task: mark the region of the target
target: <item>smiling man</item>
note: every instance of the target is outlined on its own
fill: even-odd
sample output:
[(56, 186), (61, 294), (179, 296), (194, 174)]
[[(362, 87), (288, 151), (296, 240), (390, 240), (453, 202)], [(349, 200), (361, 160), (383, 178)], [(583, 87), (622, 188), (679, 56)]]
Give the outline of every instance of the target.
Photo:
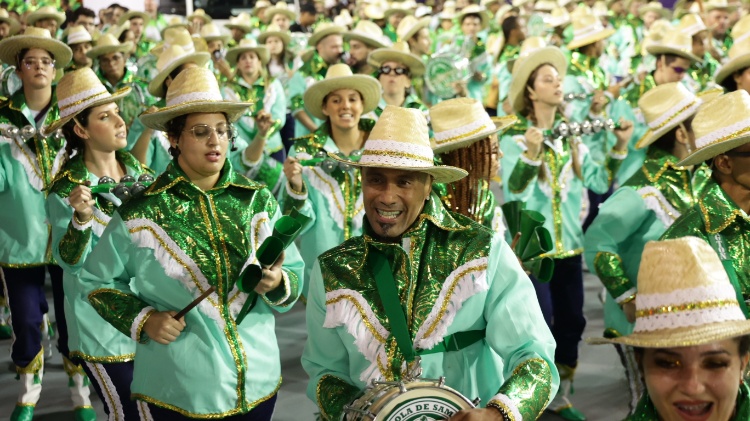
[(352, 238), (318, 257), (313, 269), (307, 307), (308, 339), (301, 362), (309, 375), (308, 396), (318, 404), (323, 419), (339, 419), (345, 407), (360, 397), (372, 381), (408, 381), (414, 377), (437, 378), (445, 375), (446, 384), (469, 399), (480, 397), (487, 407), (445, 412), (455, 420), (485, 420), (536, 419), (557, 390), (559, 377), (553, 362), (555, 343), (538, 306), (533, 286), (502, 237), (464, 216), (447, 211), (432, 191), (432, 183), (451, 183), (467, 175), (459, 168), (434, 165), (426, 120), (419, 110), (387, 106), (370, 134), (360, 160), (355, 163), (333, 155), (334, 159), (361, 168), (364, 212), (363, 235)]

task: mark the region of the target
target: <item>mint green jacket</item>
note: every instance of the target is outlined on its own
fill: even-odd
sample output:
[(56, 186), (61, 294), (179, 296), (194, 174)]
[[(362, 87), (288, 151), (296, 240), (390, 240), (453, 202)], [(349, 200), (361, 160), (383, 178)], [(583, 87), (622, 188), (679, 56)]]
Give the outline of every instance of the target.
[(302, 357), (302, 364), (310, 379), (306, 393), (318, 406), (323, 419), (338, 420), (344, 405), (351, 403), (372, 380), (396, 381), (404, 376), (406, 361), (397, 346), (368, 265), (368, 250), (377, 249), (385, 254), (393, 269), (398, 294), (405, 310), (408, 329), (416, 350), (430, 350), (453, 333), (486, 329), (485, 338), (457, 351), (434, 353), (421, 356), (422, 378), (445, 377), (446, 383), (469, 399), (481, 398), (483, 403), (493, 402), (505, 408), (519, 420), (535, 420), (556, 393), (560, 378), (554, 364), (555, 342), (542, 316), (533, 287), (503, 237), (461, 215), (447, 212), (434, 193), (415, 223), (404, 233), (401, 243), (384, 243), (376, 241), (367, 222), (362, 236), (354, 237), (319, 257), (313, 268), (307, 308), (308, 339)]
[(265, 151), (271, 154), (281, 150), (283, 146), (279, 130), (285, 123), (287, 104), (283, 86), (277, 79), (268, 79), (261, 77), (251, 86), (240, 76), (236, 76), (235, 79), (225, 85), (222, 90), (222, 95), (225, 100), (241, 102), (252, 102), (253, 104), (248, 110), (234, 125), (239, 130), (237, 138), (237, 150), (244, 150), (248, 143), (252, 142), (257, 132), (254, 117), (263, 109), (271, 115), (273, 123), (267, 137)]
[(50, 229), (44, 209), (46, 190), (59, 171), (63, 160), (65, 139), (54, 135), (44, 138), (38, 132), (45, 124), (50, 124), (60, 117), (54, 92), (47, 115), (36, 124), (30, 109), (27, 107), (23, 89), (19, 89), (10, 99), (0, 101), (0, 128), (16, 127), (20, 130), (28, 126), (37, 129), (37, 134), (29, 139), (0, 136), (0, 205), (0, 267), (19, 268), (43, 265), (53, 262), (49, 239)]
[[(172, 160), (169, 150), (171, 146), (165, 132), (157, 130), (154, 130), (151, 137), (147, 153), (145, 165), (153, 170), (156, 174), (160, 174), (165, 171), (167, 167)], [(131, 126), (128, 127), (128, 150), (132, 149), (140, 136), (146, 128), (142, 123), (140, 118), (136, 118)], [(166, 98), (161, 98), (153, 105), (159, 108), (166, 107)]]
[[(75, 187), (89, 180), (93, 186), (98, 184), (98, 177), (88, 171), (83, 162), (82, 155), (78, 154), (67, 162), (51, 187), (46, 203), (46, 210), (52, 229), (52, 249), (54, 257), (63, 270), (64, 306), (68, 331), (68, 345), (72, 356), (87, 361), (99, 363), (113, 363), (133, 360), (136, 346), (135, 342), (123, 335), (96, 312), (82, 291), (83, 287), (78, 276), (84, 263), (101, 236), (117, 207), (121, 205), (121, 201), (111, 193), (95, 195), (96, 204), (92, 220), (82, 225), (73, 217), (74, 211), (69, 202), (68, 196)], [(151, 173), (148, 169), (142, 166), (133, 156), (126, 152), (117, 152), (118, 161), (127, 169), (127, 174), (137, 177), (143, 173)]]
[[(288, 82), (289, 101), (289, 110), (293, 116), (301, 111), (305, 111), (304, 98), (304, 91), (316, 82), (324, 79), (328, 69), (328, 66), (322, 58), (315, 52), (310, 60), (302, 65), (293, 75)], [(295, 137), (300, 137), (311, 133), (305, 126), (295, 119)], [(308, 114), (316, 126), (319, 126), (324, 122)]]
[[(281, 382), (278, 344), (275, 335), (273, 310), (281, 312), (290, 309), (299, 295), (303, 264), (294, 244), (285, 250), (282, 285), (257, 299), (255, 306), (239, 326), (235, 320), (249, 295), (239, 291), (236, 282), (243, 269), (257, 262), (255, 252), (272, 231), (272, 226), (280, 215), (278, 204), (268, 190), (235, 172), (227, 160), (216, 186), (204, 192), (191, 183), (175, 161), (141, 196), (130, 200), (118, 209), (85, 264), (80, 276), (84, 292), (97, 312), (122, 333), (137, 343), (131, 397), (178, 412), (192, 418), (217, 418), (246, 413), (276, 393)], [(149, 339), (143, 329), (145, 322), (153, 311), (180, 311), (211, 286), (217, 290), (185, 315), (186, 327), (174, 342), (164, 346)]]

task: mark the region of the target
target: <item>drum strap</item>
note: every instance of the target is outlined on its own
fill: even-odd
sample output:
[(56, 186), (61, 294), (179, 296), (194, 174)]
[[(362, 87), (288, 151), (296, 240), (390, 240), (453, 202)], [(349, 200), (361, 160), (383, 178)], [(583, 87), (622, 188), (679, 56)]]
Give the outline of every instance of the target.
[(750, 313), (742, 293), (742, 291), (732, 259), (728, 252), (728, 251), (724, 237), (721, 233), (717, 233), (709, 236), (709, 242), (717, 253), (728, 276), (735, 291), (740, 307), (746, 318), (750, 318)]
[(409, 331), (404, 310), (401, 305), (394, 277), (388, 261), (384, 254), (373, 247), (369, 251), (377, 288), (380, 297), (387, 317), (390, 322), (392, 333), (396, 340), (398, 346), (406, 361), (410, 362), (414, 361), (416, 355), (422, 355), (461, 350), (483, 339), (486, 335), (485, 329), (460, 332), (450, 335), (431, 349), (416, 352)]

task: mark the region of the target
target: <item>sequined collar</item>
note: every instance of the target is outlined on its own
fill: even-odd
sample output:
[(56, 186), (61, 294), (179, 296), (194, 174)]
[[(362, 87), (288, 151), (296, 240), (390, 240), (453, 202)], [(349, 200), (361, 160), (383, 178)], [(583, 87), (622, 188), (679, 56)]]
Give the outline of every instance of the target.
[(135, 76), (126, 65), (125, 70), (122, 78), (119, 80), (115, 86), (112, 86), (102, 72), (101, 67), (97, 71), (97, 75), (102, 83), (112, 92), (117, 89), (133, 82)]
[(265, 87), (266, 85), (266, 78), (261, 75), (255, 81), (252, 86), (248, 84), (248, 83), (238, 72), (235, 78), (235, 82), (239, 85), (243, 86), (247, 88), (251, 88), (256, 86)]
[(643, 170), (651, 183), (657, 183), (663, 174), (670, 169), (678, 171), (684, 171), (690, 169), (686, 167), (677, 166), (678, 158), (662, 149), (651, 146), (647, 152), (647, 159), (644, 161)]
[[(45, 119), (39, 121), (38, 126), (27, 104), (23, 88), (21, 86), (12, 96), (10, 100), (9, 107), (14, 110), (22, 113), (30, 124), (36, 127), (41, 127), (43, 121), (45, 122), (54, 108), (55, 110), (57, 106), (56, 91), (53, 86), (50, 102), (51, 105), (47, 108)], [(31, 139), (37, 138), (35, 137)]]
[[(70, 159), (65, 166), (65, 171), (58, 175), (55, 181), (62, 178), (67, 178), (72, 182), (76, 184), (82, 184), (89, 179), (90, 173), (83, 160), (83, 153), (79, 153)], [(153, 173), (145, 167), (132, 155), (124, 151), (115, 151), (116, 160), (124, 165), (128, 168), (134, 169), (138, 172), (144, 172)]]
[(308, 63), (310, 69), (313, 74), (317, 74), (324, 75), (327, 71), (328, 65), (317, 52), (315, 52)]
[(190, 181), (188, 177), (180, 167), (177, 159), (173, 159), (167, 167), (164, 173), (158, 177), (152, 185), (148, 188), (144, 194), (148, 196), (159, 194), (169, 189), (177, 188), (184, 192), (192, 191), (202, 193), (217, 192), (232, 186), (249, 190), (258, 190), (264, 187), (263, 184), (255, 182), (240, 174), (232, 170), (232, 166), (229, 160), (226, 159), (219, 178), (216, 184), (210, 189), (204, 192)]
[(699, 206), (705, 223), (706, 231), (710, 234), (714, 234), (723, 230), (739, 217), (750, 223), (750, 218), (743, 210), (739, 208), (714, 179), (710, 179), (706, 185), (703, 196), (698, 201)]

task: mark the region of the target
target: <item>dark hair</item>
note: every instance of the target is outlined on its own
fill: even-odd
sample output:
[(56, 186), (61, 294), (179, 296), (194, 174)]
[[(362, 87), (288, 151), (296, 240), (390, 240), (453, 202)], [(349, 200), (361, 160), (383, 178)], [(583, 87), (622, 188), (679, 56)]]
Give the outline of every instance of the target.
[[(16, 56), (16, 70), (20, 70), (21, 66), (21, 62), (25, 57), (25, 55), (32, 49), (30, 48), (24, 48), (19, 51)], [(46, 50), (52, 60), (55, 60), (55, 57), (53, 53), (49, 51)]]
[(469, 13), (461, 17), (461, 23), (462, 23), (468, 18), (476, 18), (482, 21), (482, 17), (477, 13)]
[(126, 7), (117, 3), (113, 3), (107, 8), (112, 9), (121, 9), (125, 12), (129, 11), (129, 8)]
[(732, 73), (732, 75), (726, 77), (721, 83), (720, 85), (725, 88), (727, 92), (732, 92), (737, 91), (738, 87), (737, 83), (734, 78), (743, 74), (749, 67), (744, 67)]
[(96, 15), (94, 11), (88, 8), (84, 7), (79, 7), (78, 9), (73, 12), (73, 17), (72, 15), (73, 22), (77, 21), (80, 16), (85, 16), (90, 17), (95, 19)]
[[(677, 140), (676, 137), (677, 130), (680, 128), (680, 124), (675, 127), (667, 132), (650, 146), (664, 151), (670, 153), (672, 153)], [(692, 130), (692, 122), (694, 115), (685, 120), (682, 124), (687, 130)]]
[(671, 64), (679, 58), (681, 58), (680, 56), (672, 54), (658, 54), (656, 57), (657, 62), (660, 62), (663, 56), (665, 65), (669, 65)]
[(76, 119), (84, 128), (88, 126), (89, 117), (93, 107), (89, 107), (81, 111), (77, 115), (62, 126), (62, 132), (66, 140), (64, 157), (63, 162), (66, 162), (72, 156), (74, 152), (81, 154), (83, 153), (85, 147), (84, 140), (75, 133), (74, 128), (76, 125)]
[[(118, 40), (120, 43), (124, 43), (127, 37), (127, 35), (129, 32), (133, 32), (129, 29), (124, 29), (126, 30), (123, 30), (118, 39)], [(123, 56), (125, 55), (124, 53)]]
[(313, 2), (307, 2), (300, 5), (300, 14), (305, 13), (313, 14), (317, 14), (317, 11)]
[(505, 41), (509, 39), (511, 31), (518, 28), (518, 17), (514, 15), (509, 16), (503, 21), (501, 26)]
[[(187, 118), (189, 114), (185, 114), (176, 117), (167, 122), (166, 128), (167, 128), (166, 132), (167, 136), (170, 140), (174, 138), (178, 140), (185, 128)], [(178, 148), (170, 146), (169, 151), (170, 155), (175, 159), (179, 156), (180, 152)]]

